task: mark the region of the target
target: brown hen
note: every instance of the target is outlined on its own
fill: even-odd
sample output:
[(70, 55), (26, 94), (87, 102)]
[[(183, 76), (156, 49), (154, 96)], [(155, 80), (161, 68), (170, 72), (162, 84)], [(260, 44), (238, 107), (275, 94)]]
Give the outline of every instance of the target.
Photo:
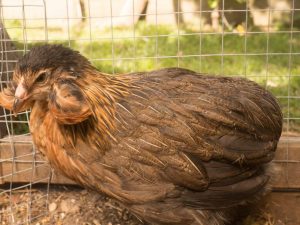
[(113, 76), (99, 72), (90, 64), (88, 60), (77, 52), (59, 45), (44, 45), (35, 47), (18, 62), (14, 74), (12, 84), (1, 93), (0, 98), (1, 105), (16, 112), (31, 108), (30, 127), (35, 145), (46, 157), (53, 167), (83, 186), (103, 193), (115, 199), (128, 208), (143, 221), (153, 224), (206, 224), (210, 225), (233, 224), (232, 216), (238, 207), (259, 198), (266, 191), (270, 177), (265, 165), (273, 159), (282, 128), (282, 115), (277, 102), (271, 94), (253, 82), (240, 78), (230, 78), (202, 75), (189, 70), (177, 68), (170, 68), (148, 72), (132, 73)]

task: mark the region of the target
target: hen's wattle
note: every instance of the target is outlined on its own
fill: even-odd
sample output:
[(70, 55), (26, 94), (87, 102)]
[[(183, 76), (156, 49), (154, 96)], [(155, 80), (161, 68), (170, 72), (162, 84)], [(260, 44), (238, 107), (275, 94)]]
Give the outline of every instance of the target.
[[(113, 76), (99, 72), (79, 53), (59, 45), (42, 45), (34, 48), (19, 61), (14, 74), (13, 85), (0, 93), (0, 104), (9, 109), (22, 110), (32, 106), (30, 118), (30, 128), (35, 145), (46, 157), (53, 167), (83, 186), (104, 193), (118, 201), (129, 209), (142, 220), (154, 224), (200, 224), (219, 225), (232, 222), (232, 215), (239, 207), (255, 200), (265, 193), (270, 175), (265, 167), (273, 158), (282, 128), (282, 115), (277, 102), (270, 93), (253, 82), (242, 78), (230, 78), (202, 75), (189, 70), (177, 68), (170, 68), (149, 72), (132, 73)], [(18, 90), (17, 97), (13, 94)]]

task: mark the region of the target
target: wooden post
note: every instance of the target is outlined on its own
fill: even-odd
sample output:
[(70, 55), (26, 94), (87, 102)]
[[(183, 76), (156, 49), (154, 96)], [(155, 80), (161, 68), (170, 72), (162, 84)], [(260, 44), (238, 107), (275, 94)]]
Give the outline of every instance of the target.
[[(0, 63), (0, 80), (3, 81), (7, 81), (11, 79), (13, 69), (14, 69), (16, 62), (19, 57), (19, 55), (16, 50), (16, 49), (7, 32), (2, 22), (1, 21), (1, 10), (0, 13)], [(7, 130), (5, 122), (1, 122), (0, 125), (0, 138), (5, 137), (3, 136), (7, 135)], [(0, 109), (0, 116), (4, 115), (4, 109)]]

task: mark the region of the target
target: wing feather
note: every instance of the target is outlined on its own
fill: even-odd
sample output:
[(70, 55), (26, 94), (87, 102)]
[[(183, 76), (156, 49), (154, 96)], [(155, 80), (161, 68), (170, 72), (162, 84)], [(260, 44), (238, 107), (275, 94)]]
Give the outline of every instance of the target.
[[(146, 169), (135, 170), (136, 178), (141, 177), (160, 177), (157, 182), (171, 182), (175, 185), (186, 188), (193, 191), (185, 196), (186, 204), (206, 208), (223, 207), (227, 203), (221, 202), (235, 194), (239, 196), (228, 203), (233, 205), (237, 204), (262, 188), (265, 184), (268, 178), (260, 175), (260, 167), (273, 158), (279, 136), (281, 132), (282, 116), (276, 101), (270, 94), (252, 82), (244, 79), (234, 78), (220, 78), (203, 76), (176, 70), (179, 74), (175, 75), (168, 71), (164, 74), (160, 71), (156, 74), (153, 72), (136, 81), (135, 86), (143, 90), (141, 96), (136, 95), (136, 91), (122, 100), (123, 107), (117, 104), (115, 113), (126, 122), (126, 124), (119, 120), (116, 124), (122, 134), (117, 133), (122, 143), (128, 143), (139, 151), (134, 151), (126, 149), (116, 150), (112, 155), (121, 154), (139, 168), (144, 168), (143, 165), (153, 165), (155, 161), (164, 166), (155, 165), (161, 172), (156, 171), (156, 175)], [(220, 200), (208, 201), (210, 195), (214, 195)], [(143, 89), (144, 84), (148, 87)], [(190, 194), (192, 199), (188, 200)]]

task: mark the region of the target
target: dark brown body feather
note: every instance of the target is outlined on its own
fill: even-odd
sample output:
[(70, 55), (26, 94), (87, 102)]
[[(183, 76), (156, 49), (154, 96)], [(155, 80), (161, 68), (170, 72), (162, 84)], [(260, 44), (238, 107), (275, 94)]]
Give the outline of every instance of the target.
[(30, 126), (34, 142), (54, 167), (83, 186), (102, 192), (119, 201), (144, 221), (155, 224), (223, 224), (231, 219), (228, 215), (236, 207), (254, 199), (265, 191), (269, 176), (263, 167), (273, 159), (282, 126), (282, 117), (279, 106), (271, 94), (253, 82), (240, 78), (229, 78), (201, 75), (185, 69), (173, 68), (144, 73), (133, 73), (114, 77), (102, 74), (90, 67), (85, 70), (82, 77), (71, 79), (71, 82), (56, 82), (57, 88), (51, 89), (51, 97), (46, 101), (35, 101), (31, 112)]
[[(186, 224), (194, 220), (190, 209), (221, 209), (243, 203), (263, 191), (269, 177), (265, 175), (262, 166), (273, 158), (277, 143), (281, 133), (281, 116), (279, 107), (272, 96), (255, 84), (243, 79), (238, 79), (202, 76), (183, 69), (167, 69), (148, 73), (122, 75), (129, 82), (126, 96), (119, 95), (113, 103), (109, 101), (107, 107), (112, 107), (114, 113), (105, 115), (111, 124), (98, 129), (106, 129), (109, 134), (96, 132), (94, 126), (95, 121), (86, 121), (78, 125), (60, 125), (53, 120), (51, 112), (46, 112), (44, 121), (36, 116), (36, 110), (43, 110), (44, 107), (34, 107), (31, 118), (32, 133), (37, 147), (44, 152), (50, 162), (58, 169), (84, 186), (104, 192), (120, 201), (139, 216), (151, 222)], [(41, 125), (35, 120), (39, 118)]]

